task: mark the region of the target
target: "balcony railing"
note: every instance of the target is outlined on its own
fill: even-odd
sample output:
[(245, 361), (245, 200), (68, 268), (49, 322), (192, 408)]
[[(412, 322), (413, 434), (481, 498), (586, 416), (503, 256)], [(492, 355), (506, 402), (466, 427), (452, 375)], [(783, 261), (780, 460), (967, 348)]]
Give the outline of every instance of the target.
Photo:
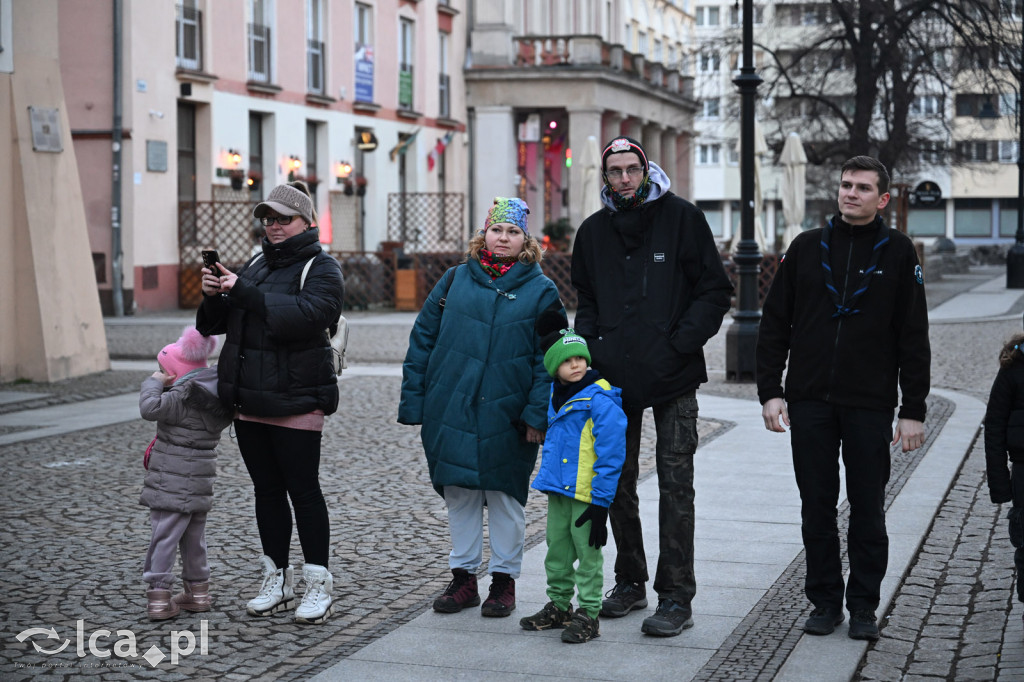
[(605, 43), (598, 35), (559, 35), (555, 36), (519, 36), (513, 38), (515, 49), (514, 67), (537, 67), (592, 66), (596, 68), (605, 68), (633, 75), (657, 87), (686, 96), (692, 96), (693, 77), (659, 63), (647, 61), (644, 55), (629, 53), (622, 46)]
[(195, 8), (178, 4), (176, 22), (176, 61), (177, 67), (194, 71), (201, 71), (203, 66), (202, 61), (202, 12)]
[(249, 62), (248, 79), (253, 82), (270, 83), (271, 79), (270, 67), (271, 59), (271, 32), (269, 26), (258, 24), (248, 24), (248, 40)]
[(313, 40), (308, 40), (308, 89), (309, 93), (320, 95), (324, 94), (325, 83), (324, 66), (324, 42)]
[(451, 95), (450, 86), (450, 76), (442, 72), (439, 76), (439, 117), (444, 118), (450, 118), (451, 114), (451, 104), (450, 99)]

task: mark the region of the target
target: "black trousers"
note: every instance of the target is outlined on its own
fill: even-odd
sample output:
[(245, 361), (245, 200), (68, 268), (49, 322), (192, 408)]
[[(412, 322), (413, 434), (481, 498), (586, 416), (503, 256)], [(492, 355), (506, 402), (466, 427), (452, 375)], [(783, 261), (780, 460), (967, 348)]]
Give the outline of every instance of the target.
[(320, 487), (318, 475), (322, 432), (292, 429), (255, 422), (235, 420), (234, 424), (240, 451), (254, 485), (256, 518), (264, 554), (272, 559), (278, 568), (288, 567), (292, 528), (292, 510), (288, 501), (290, 497), (305, 562), (328, 567), (330, 531), (328, 511)]
[(877, 410), (843, 407), (820, 401), (802, 401), (789, 404), (793, 463), (801, 499), (802, 533), (807, 565), (805, 594), (816, 607), (843, 608), (844, 585), (837, 520), (837, 508), (840, 489), (839, 458), (841, 452), (846, 475), (846, 489), (850, 510), (848, 541), (850, 576), (845, 592), (847, 610), (876, 611), (880, 600), (880, 586), (886, 570), (888, 557), (888, 539), (885, 522), (885, 489), (890, 476), (890, 445), (892, 437), (893, 409)]

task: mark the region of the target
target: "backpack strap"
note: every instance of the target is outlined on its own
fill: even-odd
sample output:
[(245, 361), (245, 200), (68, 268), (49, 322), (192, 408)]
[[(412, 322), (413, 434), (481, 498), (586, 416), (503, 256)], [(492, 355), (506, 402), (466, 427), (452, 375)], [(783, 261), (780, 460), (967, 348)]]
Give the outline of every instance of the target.
[(456, 271), (460, 268), (462, 264), (460, 264), (449, 269), (445, 276), (445, 282), (444, 293), (439, 301), (439, 307), (443, 310), (446, 304), (446, 300), (452, 284)]

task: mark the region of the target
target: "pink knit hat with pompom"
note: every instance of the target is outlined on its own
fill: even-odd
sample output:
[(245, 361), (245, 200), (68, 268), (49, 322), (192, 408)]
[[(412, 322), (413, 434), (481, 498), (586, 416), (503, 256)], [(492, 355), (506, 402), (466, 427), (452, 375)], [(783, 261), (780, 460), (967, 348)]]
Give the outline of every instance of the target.
[(204, 336), (193, 326), (187, 326), (178, 341), (164, 347), (159, 353), (157, 359), (166, 372), (180, 378), (191, 370), (208, 367), (208, 358), (215, 349), (217, 344), (216, 338)]

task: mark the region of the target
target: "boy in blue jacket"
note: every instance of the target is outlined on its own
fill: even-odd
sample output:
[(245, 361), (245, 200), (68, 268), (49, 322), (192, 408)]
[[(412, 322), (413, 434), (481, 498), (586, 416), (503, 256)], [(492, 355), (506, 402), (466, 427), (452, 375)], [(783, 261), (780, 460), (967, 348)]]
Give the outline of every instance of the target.
[[(615, 494), (625, 455), (626, 417), (621, 406), (621, 390), (613, 387), (595, 370), (587, 368), (591, 357), (585, 340), (567, 325), (565, 318), (554, 312), (542, 314), (536, 325), (545, 352), (544, 366), (554, 379), (548, 410), (548, 427), (543, 448), (541, 467), (531, 487), (548, 494), (548, 511), (546, 535), (548, 550), (545, 561), (549, 601), (540, 612), (520, 620), (520, 626), (527, 630), (566, 628), (560, 637), (564, 643), (582, 643), (599, 636), (599, 617), (603, 593), (603, 559), (601, 547), (606, 544), (608, 508)], [(574, 588), (578, 589), (579, 608), (574, 612), (571, 602)]]

